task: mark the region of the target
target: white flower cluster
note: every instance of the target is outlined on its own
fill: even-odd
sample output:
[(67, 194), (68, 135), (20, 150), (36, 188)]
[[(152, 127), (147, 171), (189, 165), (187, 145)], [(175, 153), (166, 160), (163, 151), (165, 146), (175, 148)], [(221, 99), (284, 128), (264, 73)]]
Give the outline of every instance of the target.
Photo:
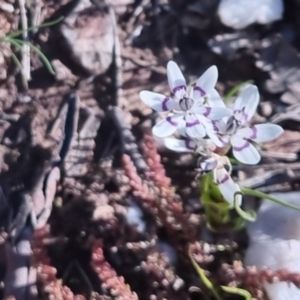
[[(268, 123), (251, 126), (249, 122), (255, 113), (259, 102), (259, 95), (257, 87), (253, 85), (247, 85), (236, 99), (232, 110), (227, 107), (215, 88), (218, 78), (218, 71), (216, 66), (210, 67), (193, 85), (187, 86), (184, 76), (175, 62), (170, 61), (167, 66), (167, 73), (171, 96), (167, 96), (149, 91), (140, 91), (140, 98), (147, 105), (159, 112), (167, 112), (167, 116), (153, 127), (153, 134), (158, 137), (165, 138), (165, 146), (174, 151), (185, 152), (197, 152), (203, 156), (199, 162), (199, 171), (204, 172), (213, 172), (213, 177), (225, 200), (232, 205), (237, 194), (239, 205), (241, 201), (240, 188), (231, 178), (231, 165), (227, 157), (218, 155), (214, 152), (218, 147), (227, 149), (231, 146), (234, 157), (239, 161), (245, 164), (257, 164), (260, 160), (260, 155), (254, 144), (275, 140), (284, 130), (278, 125)], [(178, 139), (171, 137), (177, 130), (185, 139)]]

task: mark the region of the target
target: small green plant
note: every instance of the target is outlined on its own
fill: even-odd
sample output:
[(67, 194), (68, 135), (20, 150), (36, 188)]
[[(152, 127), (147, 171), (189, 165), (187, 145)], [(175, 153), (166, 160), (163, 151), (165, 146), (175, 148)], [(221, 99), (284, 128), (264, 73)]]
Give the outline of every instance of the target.
[[(190, 259), (199, 277), (207, 289), (210, 290), (216, 300), (223, 300), (223, 299), (216, 287), (213, 284), (206, 275), (205, 272), (197, 263), (193, 258), (191, 253), (189, 253)], [(220, 286), (221, 289), (225, 292), (236, 295), (243, 296), (245, 300), (251, 300), (252, 298), (251, 294), (247, 291), (243, 289), (234, 287)]]
[[(249, 195), (269, 200), (300, 211), (300, 207), (287, 203), (279, 199), (256, 190), (240, 186), (234, 179), (232, 169), (232, 163), (237, 164), (254, 165), (258, 164), (261, 158), (259, 147), (261, 143), (267, 142), (275, 139), (283, 133), (283, 128), (279, 125), (270, 123), (258, 124), (252, 124), (251, 120), (255, 113), (259, 103), (260, 96), (257, 87), (249, 81), (242, 83), (235, 87), (223, 98), (219, 94), (215, 88), (218, 78), (218, 71), (216, 66), (211, 66), (194, 84), (188, 85), (179, 67), (174, 61), (170, 61), (167, 66), (167, 73), (171, 94), (167, 96), (149, 91), (140, 91), (140, 97), (142, 101), (156, 111), (166, 113), (165, 118), (158, 122), (152, 129), (152, 133), (159, 138), (164, 138), (164, 145), (172, 151), (193, 153), (199, 157), (196, 170), (198, 171), (200, 194), (200, 201), (204, 208), (208, 228), (214, 231), (225, 231), (238, 230), (245, 226), (247, 221), (255, 222), (257, 213), (253, 210), (246, 211), (242, 210), (243, 195)], [(220, 288), (226, 292), (243, 296), (247, 300), (251, 299), (250, 293), (242, 289), (222, 286), (217, 290), (190, 254), (190, 258), (202, 281), (211, 292), (217, 300), (223, 300), (218, 292)], [(238, 93), (233, 105), (229, 105), (229, 100)], [(181, 138), (171, 137), (175, 134)], [(234, 158), (228, 156), (232, 153)]]
[[(215, 87), (218, 77), (218, 71), (216, 66), (211, 66), (194, 84), (188, 85), (178, 65), (171, 60), (167, 66), (168, 81), (171, 91), (171, 97), (148, 91), (140, 91), (140, 97), (143, 102), (158, 112), (168, 112), (166, 118), (157, 123), (152, 129), (153, 134), (164, 139), (165, 146), (173, 151), (182, 152), (192, 152), (199, 156), (198, 164), (196, 169), (199, 173), (200, 180), (199, 184), (201, 196), (200, 200), (204, 207), (208, 227), (213, 230), (225, 229), (241, 229), (247, 221), (253, 222), (257, 219), (255, 211), (244, 211), (241, 206), (245, 195), (250, 195), (271, 200), (285, 206), (300, 210), (300, 208), (258, 191), (239, 186), (232, 177), (232, 165), (231, 161), (248, 165), (255, 165), (259, 163), (261, 156), (259, 150), (259, 144), (277, 139), (283, 132), (282, 126), (269, 123), (252, 125), (251, 120), (259, 104), (259, 95), (258, 88), (249, 81), (243, 82), (235, 87), (222, 99)], [(232, 106), (227, 105), (228, 100), (238, 94)], [(176, 133), (181, 135), (181, 139), (170, 137)], [(230, 149), (234, 158), (228, 156)], [(233, 209), (238, 214), (232, 214)]]
[[(25, 31), (22, 30), (17, 30), (19, 31), (12, 32), (12, 33), (5, 36), (1, 36), (0, 39), (0, 44), (3, 43), (8, 43), (14, 46), (18, 49), (21, 50), (24, 45), (28, 45), (32, 51), (36, 53), (40, 58), (45, 65), (48, 70), (51, 74), (55, 74), (50, 62), (40, 49), (39, 49), (31, 43), (27, 41), (22, 40), (22, 39), (18, 37)], [(27, 31), (31, 31), (33, 30), (42, 28), (52, 26), (60, 22), (63, 18), (62, 17), (54, 21), (45, 23), (38, 26), (33, 26), (28, 28)], [(17, 65), (22, 71), (22, 67), (21, 63), (17, 57), (12, 51), (12, 57)]]

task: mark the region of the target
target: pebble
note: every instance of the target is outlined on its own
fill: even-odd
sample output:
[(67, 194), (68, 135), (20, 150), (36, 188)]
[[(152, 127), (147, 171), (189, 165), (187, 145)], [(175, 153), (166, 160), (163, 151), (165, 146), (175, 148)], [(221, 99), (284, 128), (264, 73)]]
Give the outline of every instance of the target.
[(128, 223), (133, 225), (137, 226), (137, 230), (140, 232), (145, 232), (146, 226), (146, 224), (144, 220), (143, 219), (144, 215), (143, 212), (139, 206), (133, 202), (132, 202), (128, 208), (126, 218)]
[(220, 18), (222, 23), (227, 26), (237, 29), (242, 29), (256, 22), (260, 24), (267, 24), (282, 18), (284, 7), (282, 0), (222, 0), (219, 5), (218, 10), (218, 14)]
[[(267, 268), (273, 271), (281, 269), (286, 269), (292, 272), (300, 273), (300, 211), (285, 207), (265, 199), (258, 212), (258, 217), (256, 222), (248, 224), (247, 229), (249, 234), (250, 242), (245, 257), (245, 266), (255, 266), (259, 269)], [(300, 300), (300, 290), (293, 284), (285, 282), (278, 282), (270, 284), (266, 282), (263, 284), (270, 300)], [(275, 193), (271, 195), (295, 205), (300, 206), (300, 193), (299, 191), (284, 193)]]

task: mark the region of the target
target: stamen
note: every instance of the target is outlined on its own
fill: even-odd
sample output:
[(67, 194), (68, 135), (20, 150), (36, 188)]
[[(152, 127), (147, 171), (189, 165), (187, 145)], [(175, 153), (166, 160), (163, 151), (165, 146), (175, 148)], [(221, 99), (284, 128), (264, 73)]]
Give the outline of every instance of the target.
[(226, 127), (226, 133), (229, 134), (234, 134), (238, 128), (237, 120), (232, 116), (232, 118), (231, 116), (227, 122)]
[(179, 105), (182, 111), (186, 111), (192, 108), (193, 104), (194, 104), (194, 100), (192, 98), (184, 97), (181, 99), (180, 98)]

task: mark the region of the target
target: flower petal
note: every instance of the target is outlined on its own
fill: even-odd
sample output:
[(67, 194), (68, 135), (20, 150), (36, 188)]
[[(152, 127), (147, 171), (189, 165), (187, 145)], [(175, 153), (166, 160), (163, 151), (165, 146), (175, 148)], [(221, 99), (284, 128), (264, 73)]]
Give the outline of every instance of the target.
[(216, 133), (225, 134), (226, 134), (226, 124), (223, 120), (227, 119), (227, 117), (226, 117), (221, 120), (210, 120), (211, 126), (211, 130)]
[(186, 124), (185, 128), (186, 132), (187, 135), (192, 138), (197, 138), (204, 137), (206, 134), (205, 128), (202, 122), (202, 116), (198, 116), (194, 114), (186, 114), (185, 118)]
[(197, 143), (192, 140), (188, 139), (183, 139), (169, 138), (165, 138), (164, 141), (165, 146), (169, 149), (178, 152), (194, 152), (197, 145), (195, 144)]
[(200, 114), (212, 120), (218, 120), (224, 117), (229, 116), (233, 113), (232, 112), (230, 109), (218, 107), (201, 106), (195, 107), (197, 106), (193, 106), (192, 109), (193, 112), (199, 114)]
[(223, 100), (216, 89), (212, 89), (207, 96), (207, 102), (208, 106), (215, 107), (227, 108), (226, 107), (225, 102)]
[(226, 136), (222, 136), (217, 133), (219, 133), (218, 129), (219, 129), (216, 124), (218, 124), (222, 125), (221, 121), (214, 121), (210, 120), (205, 117), (201, 115), (199, 117), (201, 121), (205, 128), (207, 136), (210, 138), (211, 142), (211, 144), (213, 144), (218, 147), (223, 147), (229, 143), (229, 138), (226, 134)]
[(202, 155), (206, 156), (208, 152), (210, 153), (215, 151), (217, 147), (211, 139), (201, 139), (196, 141), (197, 145), (196, 152), (197, 152)]
[(171, 98), (158, 93), (156, 93), (149, 91), (141, 91), (139, 95), (142, 101), (147, 105), (153, 109), (157, 111), (168, 111), (173, 109), (180, 110), (178, 103), (177, 103)]
[(207, 134), (208, 136), (211, 140), (217, 147), (222, 148), (228, 144), (229, 142), (229, 138), (226, 136), (222, 137), (216, 134), (210, 130), (208, 129), (206, 129)]
[(165, 138), (163, 137), (167, 137), (171, 135), (176, 131), (180, 121), (184, 116), (181, 114), (176, 114), (169, 116), (165, 119), (164, 119), (159, 122), (152, 128), (152, 132), (155, 136)]
[(200, 98), (207, 96), (214, 88), (217, 82), (218, 78), (218, 70), (216, 66), (211, 66), (210, 68), (206, 70), (202, 76), (198, 79), (194, 88), (194, 94), (193, 92), (194, 98), (196, 101)]
[(283, 132), (284, 131), (282, 127), (278, 125), (274, 124), (267, 123), (263, 124), (259, 124), (252, 127), (248, 127), (238, 130), (237, 135), (241, 136), (259, 143), (270, 141), (275, 139), (280, 136)]
[[(257, 87), (254, 85), (250, 85), (244, 89), (237, 98), (234, 104), (234, 114), (240, 115), (240, 114), (244, 115), (245, 121), (247, 121), (251, 119), (256, 111), (259, 101), (259, 93)], [(240, 116), (237, 118), (240, 119)]]
[(236, 196), (238, 203), (236, 203), (240, 206), (242, 202), (242, 196), (240, 195), (235, 195), (235, 193), (241, 192), (239, 185), (233, 181), (231, 177), (227, 171), (223, 168), (221, 169), (216, 169), (214, 173), (215, 178), (214, 178), (216, 183), (218, 184), (218, 187), (225, 200), (231, 205), (232, 205), (233, 207), (235, 198)]
[(167, 65), (167, 73), (169, 86), (172, 92), (175, 96), (177, 99), (181, 99), (184, 94), (185, 94), (186, 90), (186, 82), (184, 77), (180, 69), (177, 64), (173, 61), (169, 61)]
[(233, 152), (234, 157), (239, 161), (245, 164), (257, 164), (260, 160), (260, 155), (258, 151), (251, 143), (236, 134), (232, 136), (231, 135), (230, 141), (232, 146)]

